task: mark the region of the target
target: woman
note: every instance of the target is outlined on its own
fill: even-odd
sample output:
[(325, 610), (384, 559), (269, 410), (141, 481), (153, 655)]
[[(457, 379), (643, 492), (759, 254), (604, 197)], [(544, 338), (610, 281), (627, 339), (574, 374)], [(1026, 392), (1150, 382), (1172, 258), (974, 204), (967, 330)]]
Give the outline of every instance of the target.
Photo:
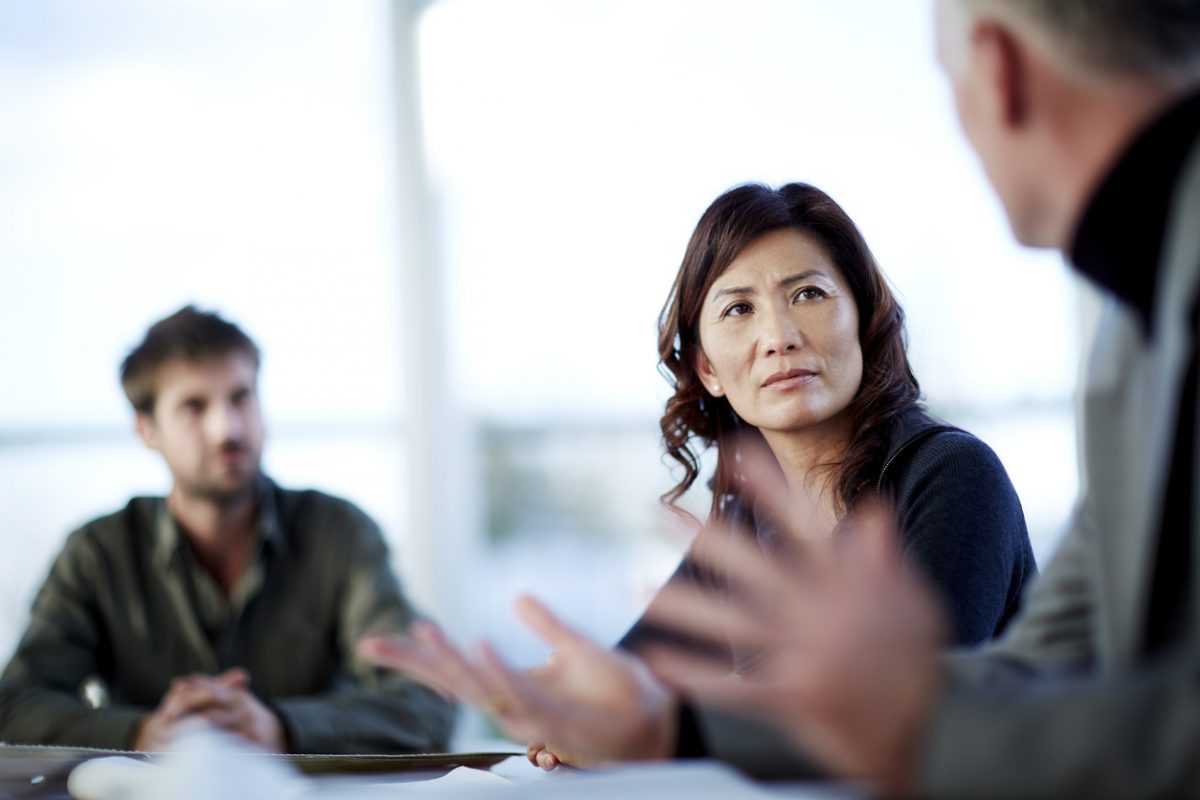
[[(692, 442), (718, 448), (710, 518), (753, 532), (767, 551), (781, 547), (777, 531), (743, 499), (738, 486), (738, 442), (762, 438), (776, 460), (790, 489), (808, 508), (812, 538), (826, 538), (861, 501), (881, 495), (893, 505), (903, 555), (931, 582), (950, 617), (952, 643), (978, 645), (999, 633), (1016, 611), (1023, 586), (1036, 569), (1019, 500), (1000, 462), (986, 445), (968, 433), (932, 420), (920, 409), (918, 384), (907, 360), (903, 314), (856, 225), (828, 195), (810, 185), (792, 183), (777, 189), (747, 184), (724, 193), (705, 211), (692, 237), (660, 320), (659, 353), (675, 388), (660, 424), (667, 453), (683, 467), (683, 478), (663, 499), (671, 506), (699, 477), (699, 456)], [(661, 634), (641, 620), (620, 643), (633, 651)], [(672, 581), (708, 579), (686, 559)], [(744, 672), (753, 656), (734, 653), (734, 668)]]
[[(699, 448), (717, 447), (710, 517), (716, 528), (748, 532), (767, 553), (781, 555), (798, 546), (750, 501), (741, 466), (756, 442), (766, 447), (786, 483), (791, 509), (802, 509), (801, 543), (818, 549), (834, 537), (851, 512), (880, 495), (891, 504), (904, 558), (930, 581), (948, 614), (953, 644), (974, 645), (998, 633), (1015, 612), (1024, 583), (1037, 574), (1019, 501), (1000, 463), (989, 448), (970, 434), (930, 419), (919, 405), (919, 387), (906, 358), (904, 317), (855, 224), (824, 192), (802, 183), (774, 189), (759, 185), (740, 186), (722, 195), (706, 210), (693, 234), (660, 320), (659, 354), (675, 390), (660, 423), (667, 452), (683, 469), (682, 479), (663, 499), (671, 508), (700, 476)], [(363, 649), (370, 658), (399, 668), (490, 712), (512, 736), (530, 742), (530, 760), (551, 769), (563, 749), (600, 760), (665, 754), (678, 703), (629, 652), (607, 652), (562, 626), (547, 610), (525, 600), (520, 613), (558, 649), (551, 665), (531, 677), (515, 674), (489, 652), (480, 660), (467, 659), (435, 631), (418, 625), (412, 644), (374, 640)], [(661, 599), (684, 582), (723, 592), (718, 576), (689, 557), (619, 647), (632, 653), (674, 637), (648, 623)], [(769, 654), (730, 649), (724, 654), (730, 667), (742, 674), (755, 672)]]

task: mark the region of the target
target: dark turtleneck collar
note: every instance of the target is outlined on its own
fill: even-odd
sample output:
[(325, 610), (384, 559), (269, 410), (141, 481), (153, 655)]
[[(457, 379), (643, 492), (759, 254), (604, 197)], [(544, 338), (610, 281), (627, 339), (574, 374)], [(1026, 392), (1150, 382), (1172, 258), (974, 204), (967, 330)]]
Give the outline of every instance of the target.
[(1200, 133), (1200, 96), (1198, 92), (1173, 106), (1140, 133), (1109, 172), (1093, 195), (1076, 230), (1070, 252), (1071, 260), (1080, 272), (1110, 291), (1135, 310), (1147, 334), (1152, 334), (1155, 292), (1159, 276), (1161, 250), (1176, 182), (1186, 159)]

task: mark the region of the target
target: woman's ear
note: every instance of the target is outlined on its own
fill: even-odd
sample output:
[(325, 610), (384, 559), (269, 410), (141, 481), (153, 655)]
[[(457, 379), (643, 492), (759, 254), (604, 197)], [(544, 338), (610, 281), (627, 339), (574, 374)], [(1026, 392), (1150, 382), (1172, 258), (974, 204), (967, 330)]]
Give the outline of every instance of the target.
[(697, 348), (695, 360), (695, 368), (701, 382), (710, 395), (714, 397), (721, 397), (725, 394), (723, 388), (710, 363), (702, 349)]

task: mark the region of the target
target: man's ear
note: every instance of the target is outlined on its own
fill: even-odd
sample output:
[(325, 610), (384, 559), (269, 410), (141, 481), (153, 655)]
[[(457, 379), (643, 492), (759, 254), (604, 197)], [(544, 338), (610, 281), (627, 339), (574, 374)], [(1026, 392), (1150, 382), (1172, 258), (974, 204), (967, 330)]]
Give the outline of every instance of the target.
[(994, 21), (981, 21), (971, 30), (971, 52), (982, 83), (988, 109), (996, 122), (1009, 129), (1023, 125), (1028, 114), (1030, 98), (1028, 52), (1025, 44), (1018, 39), (1010, 29)]
[(720, 381), (713, 370), (711, 364), (702, 350), (698, 347), (696, 350), (695, 363), (695, 369), (701, 381), (708, 393), (714, 397), (722, 397), (725, 393)]
[(158, 450), (157, 433), (155, 424), (152, 413), (137, 411), (135, 415), (135, 430), (145, 445), (152, 450)]

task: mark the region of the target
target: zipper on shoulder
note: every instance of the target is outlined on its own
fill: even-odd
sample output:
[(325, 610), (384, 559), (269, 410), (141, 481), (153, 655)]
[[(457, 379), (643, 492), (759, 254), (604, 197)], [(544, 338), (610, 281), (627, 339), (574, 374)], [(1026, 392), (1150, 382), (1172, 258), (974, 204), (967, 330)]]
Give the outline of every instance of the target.
[(901, 455), (921, 440), (938, 433), (959, 430), (953, 426), (943, 425), (926, 429), (918, 432), (905, 441), (889, 456), (880, 469), (876, 484), (876, 492), (882, 491), (882, 484), (887, 471), (891, 464)]

